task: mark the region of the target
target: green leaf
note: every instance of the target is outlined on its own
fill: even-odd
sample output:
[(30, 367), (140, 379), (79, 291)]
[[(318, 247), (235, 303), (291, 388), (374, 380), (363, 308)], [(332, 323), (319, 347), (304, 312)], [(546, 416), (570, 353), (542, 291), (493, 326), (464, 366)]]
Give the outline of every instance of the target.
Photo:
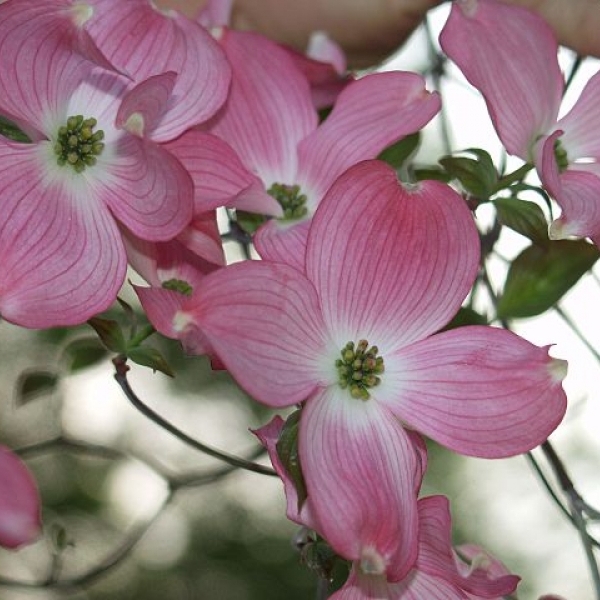
[(15, 388), (15, 402), (18, 407), (51, 393), (55, 390), (59, 380), (58, 374), (51, 371), (32, 370), (21, 373), (17, 380)]
[(495, 193), (498, 180), (498, 175), (496, 169), (490, 156), (486, 151), (478, 149), (469, 149), (464, 152), (476, 155), (476, 159), (459, 156), (450, 156), (442, 157), (439, 162), (451, 176), (459, 181), (467, 192), (480, 199), (488, 199)]
[(513, 197), (517, 197), (520, 192), (525, 191), (529, 192), (533, 192), (540, 196), (540, 199), (544, 201), (545, 204), (548, 209), (550, 216), (550, 220), (554, 219), (553, 218), (553, 209), (552, 202), (549, 195), (542, 187), (528, 184), (522, 182), (510, 186), (509, 190), (513, 196)]
[(453, 178), (445, 171), (441, 168), (437, 167), (431, 167), (427, 168), (421, 167), (423, 168), (415, 168), (413, 171), (413, 175), (417, 181), (432, 180), (441, 181), (445, 183), (449, 183)]
[(420, 132), (415, 133), (407, 136), (384, 150), (379, 154), (378, 158), (386, 162), (395, 168), (401, 167), (406, 160), (415, 152), (420, 142)]
[(536, 203), (516, 198), (498, 198), (493, 201), (497, 211), (497, 217), (500, 223), (506, 226), (529, 239), (535, 244), (545, 246), (549, 244), (548, 231), (548, 225), (542, 210)]
[(149, 346), (137, 346), (127, 350), (126, 355), (127, 357), (137, 364), (151, 368), (154, 372), (159, 371), (170, 377), (174, 377), (174, 373), (166, 360), (158, 350)]
[(488, 325), (488, 319), (483, 315), (468, 307), (461, 307), (455, 316), (446, 327), (443, 328), (444, 331), (468, 325)]
[(108, 353), (106, 348), (100, 344), (97, 338), (86, 338), (72, 341), (65, 348), (64, 352), (68, 361), (68, 368), (70, 372), (75, 372), (93, 366), (106, 358)]
[(0, 115), (0, 135), (17, 142), (31, 143), (31, 139), (14, 123), (5, 117)]
[(527, 248), (515, 259), (510, 267), (505, 284), (504, 291), (498, 303), (497, 314), (499, 318), (515, 318), (536, 316), (547, 310), (557, 303), (594, 264), (600, 256), (600, 252), (595, 246), (584, 241), (561, 240), (548, 243), (545, 247), (532, 245)]
[(94, 317), (87, 322), (97, 333), (101, 340), (108, 350), (117, 353), (124, 353), (127, 346), (123, 333), (120, 326), (117, 321), (98, 317)]
[(301, 414), (301, 408), (292, 413), (288, 418), (281, 432), (279, 439), (276, 444), (277, 453), (285, 469), (295, 486), (298, 498), (298, 511), (300, 511), (303, 504), (307, 497), (307, 492), (305, 483), (301, 468), (298, 450), (298, 444), (299, 422)]

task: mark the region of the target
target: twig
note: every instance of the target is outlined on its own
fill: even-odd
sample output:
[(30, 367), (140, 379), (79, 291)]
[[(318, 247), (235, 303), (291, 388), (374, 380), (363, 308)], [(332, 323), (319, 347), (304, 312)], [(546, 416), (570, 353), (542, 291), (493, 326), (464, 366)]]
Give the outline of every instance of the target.
[(165, 419), (144, 403), (135, 393), (128, 382), (127, 375), (129, 368), (126, 362), (126, 358), (120, 356), (112, 360), (115, 367), (115, 378), (126, 396), (133, 406), (145, 416), (158, 425), (191, 447), (235, 467), (241, 468), (250, 471), (272, 476), (278, 476), (272, 468), (220, 451), (193, 438), (182, 431), (174, 425)]
[(562, 490), (567, 498), (571, 509), (571, 514), (579, 532), (586, 556), (597, 600), (600, 600), (600, 573), (587, 530), (587, 524), (584, 518), (584, 504), (580, 495), (577, 491), (561, 460), (550, 442), (546, 441), (541, 447), (553, 470)]

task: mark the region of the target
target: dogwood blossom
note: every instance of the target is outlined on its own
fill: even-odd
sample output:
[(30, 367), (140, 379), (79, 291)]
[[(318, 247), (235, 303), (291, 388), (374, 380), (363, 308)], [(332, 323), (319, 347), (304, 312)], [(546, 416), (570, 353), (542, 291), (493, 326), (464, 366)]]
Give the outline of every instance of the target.
[[(141, 123), (151, 126), (167, 100), (175, 78), (173, 73), (156, 76), (134, 87), (122, 76), (92, 65), (84, 71), (78, 56), (67, 62), (62, 52), (56, 52), (57, 62), (41, 59), (45, 70), (34, 69), (21, 77), (18, 89), (30, 82), (31, 102), (11, 107), (11, 114), (35, 133), (32, 143), (17, 143), (0, 137), (0, 158), (2, 214), (0, 218), (0, 254), (3, 266), (0, 272), (0, 312), (5, 319), (27, 327), (45, 327), (76, 324), (105, 309), (113, 302), (125, 278), (126, 256), (115, 218), (136, 235), (147, 240), (168, 240), (178, 234), (191, 220), (193, 207), (193, 182), (178, 160), (158, 144), (144, 138)], [(4, 111), (4, 98), (11, 99), (14, 91), (10, 86), (0, 98), (0, 113)], [(41, 45), (39, 55), (52, 54), (53, 48)], [(154, 108), (148, 105), (150, 97), (154, 100)]]
[(454, 3), (448, 20), (440, 36), (440, 42), (445, 52), (459, 67), (471, 84), (483, 94), (494, 126), (507, 151), (535, 164), (542, 183), (562, 208), (562, 215), (551, 224), (550, 235), (554, 240), (570, 236), (591, 237), (597, 244), (600, 240), (600, 204), (597, 199), (600, 192), (600, 109), (597, 99), (600, 88), (600, 73), (590, 78), (576, 103), (566, 115), (558, 119), (564, 84), (557, 57), (558, 46), (553, 31), (541, 17), (525, 9), (494, 0), (464, 0)]
[[(242, 180), (236, 192), (236, 208), (248, 190), (254, 203), (260, 193), (267, 197), (279, 211), (268, 211), (278, 217), (265, 223), (255, 235), (255, 245), (261, 257), (302, 267), (309, 222), (323, 196), (338, 175), (360, 160), (376, 157), (389, 144), (422, 128), (440, 109), (439, 94), (427, 92), (423, 78), (415, 73), (395, 72), (373, 74), (348, 84), (340, 94), (330, 115), (320, 126), (312, 100), (309, 83), (290, 57), (280, 46), (254, 33), (234, 31), (224, 28), (218, 39), (231, 64), (233, 73), (230, 94), (223, 108), (204, 128), (227, 143), (237, 155), (248, 176), (259, 180), (259, 187)], [(218, 165), (231, 163), (230, 151), (222, 156), (213, 151), (214, 173), (219, 173)], [(223, 185), (231, 186), (231, 178), (226, 178)]]
[[(391, 583), (385, 573), (372, 573), (374, 564), (367, 560), (354, 562), (348, 582), (331, 598), (349, 600), (365, 600), (370, 598), (415, 600), (441, 598), (439, 600), (497, 598), (513, 592), (520, 578), (511, 575), (503, 564), (474, 544), (465, 544), (453, 550), (451, 542), (451, 521), (447, 499), (441, 496), (419, 499), (418, 504), (419, 527), (418, 538), (418, 549), (416, 562), (403, 580)], [(300, 501), (305, 492), (302, 488), (302, 480), (295, 471), (289, 472), (294, 460), (285, 466), (279, 444), (289, 445), (287, 428), (290, 427), (277, 415), (266, 425), (253, 431), (268, 451), (271, 462), (283, 482), (287, 504), (287, 515), (290, 520), (318, 533), (318, 522), (313, 518), (310, 497)], [(425, 471), (427, 459), (426, 447), (421, 437), (414, 432), (409, 432), (421, 465), (421, 475)], [(390, 505), (388, 513), (396, 509)]]
[(160, 116), (146, 134), (154, 140), (161, 142), (174, 139), (192, 126), (203, 122), (214, 115), (224, 102), (228, 92), (230, 81), (230, 68), (222, 50), (209, 33), (197, 23), (172, 10), (160, 10), (151, 0), (128, 0), (122, 3), (111, 0), (86, 0), (85, 5), (89, 7), (91, 15), (86, 23), (86, 27), (97, 46), (118, 69), (139, 83), (152, 76), (171, 71), (177, 74), (171, 95)]
[(368, 600), (376, 598), (380, 600), (476, 600), (491, 599), (500, 600), (514, 591), (520, 578), (506, 572), (499, 574), (491, 572), (486, 567), (490, 560), (487, 554), (480, 553), (469, 566), (457, 556), (452, 547), (451, 538), (451, 521), (447, 497), (439, 496), (421, 498), (418, 503), (419, 517), (419, 549), (415, 565), (403, 580), (396, 582), (390, 582), (383, 576), (366, 573), (358, 562), (353, 565), (349, 578), (342, 588), (331, 596), (331, 600)]
[[(379, 556), (391, 582), (403, 578), (416, 558), (416, 484), (419, 461), (403, 422), (459, 452), (495, 458), (523, 452), (543, 441), (563, 417), (566, 401), (560, 383), (565, 371), (564, 363), (548, 356), (547, 348), (537, 348), (510, 332), (490, 327), (467, 327), (433, 335), (457, 312), (477, 273), (479, 254), (478, 236), (470, 213), (461, 197), (444, 183), (430, 181), (407, 187), (399, 183), (392, 168), (378, 161), (365, 161), (349, 169), (334, 183), (317, 210), (310, 226), (304, 271), (270, 261), (248, 261), (220, 269), (204, 278), (199, 295), (175, 319), (201, 331), (231, 374), (250, 395), (273, 408), (303, 404), (299, 428), (298, 449), (312, 514), (325, 538), (342, 555), (358, 561), (365, 552)], [(389, 515), (389, 506), (398, 507), (398, 513)]]

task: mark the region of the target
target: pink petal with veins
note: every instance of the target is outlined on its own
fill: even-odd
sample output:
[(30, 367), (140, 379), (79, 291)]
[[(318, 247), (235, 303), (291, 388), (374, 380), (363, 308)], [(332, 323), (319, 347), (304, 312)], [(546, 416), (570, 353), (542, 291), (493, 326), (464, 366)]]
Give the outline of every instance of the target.
[(290, 406), (309, 397), (323, 380), (322, 357), (327, 351), (327, 336), (320, 312), (316, 292), (302, 274), (285, 265), (256, 261), (247, 261), (229, 266), (206, 277), (201, 288), (198, 299), (188, 310), (191, 320), (200, 328), (235, 379), (255, 399), (272, 407)]
[(556, 122), (564, 84), (557, 57), (558, 46), (554, 34), (542, 17), (526, 9), (494, 0), (471, 0), (453, 3), (449, 18), (440, 36), (440, 42), (444, 51), (458, 66), (470, 83), (482, 93), (498, 135), (509, 153), (514, 154), (527, 161), (532, 159), (533, 146), (538, 136), (548, 131)]
[(273, 42), (257, 34), (226, 29), (219, 40), (232, 66), (233, 76), (229, 97), (224, 107), (210, 123), (210, 132), (225, 140), (235, 149), (246, 168), (259, 175), (268, 188), (272, 182), (294, 183), (297, 165), (297, 143), (317, 127), (317, 114), (312, 104), (308, 82), (297, 69), (285, 51)]
[(339, 95), (331, 113), (319, 127), (298, 145), (299, 164), (296, 183), (312, 191), (309, 196), (310, 208), (314, 211), (319, 200), (336, 178), (349, 167), (362, 160), (376, 158), (379, 153), (390, 144), (421, 129), (440, 110), (440, 98), (438, 94), (428, 92), (425, 87), (425, 80), (418, 74), (405, 72), (389, 72), (368, 75), (349, 84)]
[(252, 431), (267, 450), (273, 467), (283, 482), (287, 504), (286, 515), (288, 519), (299, 524), (314, 530), (317, 526), (312, 514), (310, 502), (308, 498), (302, 503), (300, 511), (298, 508), (298, 495), (293, 481), (287, 472), (279, 456), (276, 446), (282, 431), (285, 423), (281, 417), (275, 416), (270, 422), (262, 427)]
[(479, 254), (478, 236), (471, 214), (461, 197), (445, 184), (433, 181), (421, 182), (413, 189), (408, 189), (398, 182), (395, 171), (383, 162), (366, 160), (345, 172), (331, 188), (314, 217), (308, 238), (306, 272), (319, 294), (325, 321), (340, 349), (350, 340), (366, 339), (379, 347), (383, 355), (432, 333), (446, 324), (458, 309), (472, 285), (478, 268)]
[(0, 112), (16, 120), (25, 126), (34, 139), (40, 139), (47, 129), (46, 115), (60, 113), (70, 95), (85, 75), (90, 72), (94, 65), (78, 52), (78, 37), (87, 35), (84, 31), (78, 30), (71, 17), (72, 2), (68, 0), (50, 0), (44, 3), (33, 0), (19, 0), (0, 3), (0, 90)]
[(600, 239), (600, 204), (598, 200), (600, 191), (600, 174), (586, 171), (591, 165), (587, 164), (580, 165), (576, 164), (571, 165), (561, 173), (557, 162), (555, 150), (555, 142), (562, 139), (563, 130), (556, 130), (550, 135), (540, 140), (536, 160), (536, 167), (540, 178), (545, 188), (554, 198), (562, 209), (562, 215), (553, 221), (549, 230), (550, 239), (563, 239), (573, 236)]
[(160, 122), (152, 133), (152, 139), (161, 142), (174, 139), (190, 127), (203, 122), (212, 117), (225, 100), (230, 82), (230, 70), (223, 53), (213, 38), (198, 24), (173, 11), (162, 12), (146, 0), (131, 0), (116, 3), (112, 0), (87, 0), (94, 10), (93, 16), (85, 25), (97, 45), (117, 67), (139, 83), (151, 76), (171, 71), (177, 73), (177, 78), (169, 104)]
[(377, 577), (362, 572), (358, 563), (354, 564), (348, 580), (340, 590), (331, 596), (331, 600), (426, 600), (480, 600), (493, 598), (498, 600), (514, 591), (519, 580), (516, 576), (509, 575), (507, 571), (499, 573), (477, 569), (464, 574), (453, 558), (451, 543), (451, 525), (447, 499), (442, 496), (431, 496), (418, 500), (419, 531), (418, 554), (415, 566), (403, 580), (394, 582), (381, 576)]
[(593, 158), (600, 161), (600, 107), (597, 100), (600, 93), (600, 71), (589, 79), (572, 109), (557, 123), (556, 127), (564, 132), (561, 138), (561, 142), (566, 150), (570, 164), (581, 158)]
[(401, 579), (413, 566), (417, 553), (417, 521), (416, 498), (420, 486), (421, 466), (411, 442), (402, 426), (385, 407), (375, 402), (353, 399), (348, 392), (334, 385), (317, 393), (307, 402), (300, 419), (299, 454), (311, 506), (311, 512), (318, 525), (317, 529), (338, 553), (347, 559), (366, 562), (393, 580)]
[(175, 140), (166, 144), (165, 147), (176, 156), (189, 172), (194, 182), (195, 212), (200, 213), (223, 206), (232, 206), (245, 210), (278, 216), (282, 214), (281, 206), (267, 194), (262, 181), (243, 164), (235, 151), (228, 143), (213, 135), (196, 130), (190, 130)]
[(444, 332), (406, 346), (386, 358), (385, 380), (373, 393), (379, 401), (385, 403), (396, 416), (410, 426), (450, 448), (463, 454), (491, 458), (510, 456), (528, 451), (543, 442), (562, 420), (566, 407), (566, 396), (560, 384), (566, 373), (566, 362), (548, 357), (548, 348), (538, 348), (510, 331), (490, 327), (470, 326)]
[[(60, 172), (54, 180), (48, 178), (45, 162), (55, 160), (49, 142), (33, 145), (0, 141), (0, 196), (4, 200), (0, 226), (0, 255), (3, 266), (0, 281), (0, 312), (5, 319), (23, 326), (38, 328), (79, 324), (107, 308), (114, 302), (125, 277), (126, 264), (124, 248), (115, 221), (105, 206), (91, 198), (88, 189), (78, 187), (81, 181), (77, 174)], [(61, 167), (50, 165), (58, 171)]]
[(116, 142), (115, 152), (102, 161), (105, 172), (98, 174), (94, 181), (94, 189), (99, 198), (107, 204), (115, 216), (133, 233), (139, 237), (153, 241), (163, 241), (171, 239), (181, 232), (191, 221), (193, 213), (193, 182), (187, 171), (175, 157), (161, 146), (153, 142), (126, 133)]
[(132, 133), (141, 137), (151, 137), (153, 131), (159, 123), (166, 110), (176, 82), (177, 76), (174, 72), (167, 72), (159, 75), (152, 76), (133, 87), (123, 97), (116, 117), (115, 126), (120, 129), (126, 129)]
[(208, 211), (194, 216), (191, 223), (177, 236), (177, 240), (185, 246), (193, 253), (204, 260), (216, 266), (225, 266), (225, 256), (216, 218), (216, 211)]
[(256, 249), (263, 260), (285, 263), (301, 271), (304, 271), (307, 239), (311, 221), (303, 221), (298, 224), (284, 222), (273, 219), (262, 225), (255, 234), (253, 240)]

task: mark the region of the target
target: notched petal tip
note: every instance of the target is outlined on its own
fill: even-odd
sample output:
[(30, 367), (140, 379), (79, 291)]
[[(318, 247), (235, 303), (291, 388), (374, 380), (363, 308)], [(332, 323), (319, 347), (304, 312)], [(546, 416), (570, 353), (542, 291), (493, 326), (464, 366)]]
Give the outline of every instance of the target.
[(130, 114), (122, 125), (122, 128), (135, 135), (139, 137), (144, 137), (145, 127), (145, 123), (143, 115), (139, 112), (135, 112)]
[(548, 370), (553, 380), (558, 383), (564, 380), (568, 372), (568, 361), (561, 359), (550, 357), (550, 361), (548, 365)]
[(563, 217), (560, 217), (551, 223), (548, 229), (548, 235), (549, 239), (554, 241), (567, 239), (571, 238), (573, 234), (569, 225)]
[(192, 315), (182, 310), (176, 312), (173, 316), (172, 323), (173, 330), (178, 333), (183, 333), (189, 325), (193, 323), (194, 320)]
[(472, 18), (474, 17), (477, 11), (478, 5), (478, 0), (458, 0), (458, 2), (456, 3), (461, 10), (465, 17)]

